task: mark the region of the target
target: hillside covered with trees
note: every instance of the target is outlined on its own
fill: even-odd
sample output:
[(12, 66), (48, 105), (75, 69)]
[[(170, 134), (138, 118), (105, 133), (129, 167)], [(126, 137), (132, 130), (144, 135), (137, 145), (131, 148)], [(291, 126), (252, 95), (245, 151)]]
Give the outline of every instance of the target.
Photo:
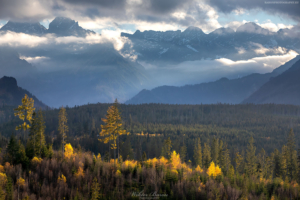
[(93, 104), (77, 107), (46, 110), (35, 110), (33, 98), (25, 96), (17, 108), (2, 105), (0, 119), (1, 123), (0, 154), (0, 199), (140, 199), (144, 197), (162, 199), (299, 199), (300, 166), (297, 149), (299, 138), (299, 123), (300, 107), (285, 105), (254, 105), (250, 104), (240, 105), (217, 104), (213, 105), (175, 105), (153, 104), (136, 105), (112, 104)]

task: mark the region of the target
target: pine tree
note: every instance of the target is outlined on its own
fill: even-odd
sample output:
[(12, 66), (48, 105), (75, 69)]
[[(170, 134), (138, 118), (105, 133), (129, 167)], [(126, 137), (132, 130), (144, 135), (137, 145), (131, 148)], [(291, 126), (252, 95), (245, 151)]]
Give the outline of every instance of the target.
[(222, 147), (220, 150), (219, 158), (220, 166), (222, 170), (226, 175), (228, 171), (231, 164), (230, 158), (229, 151), (226, 144), (224, 145), (223, 146), (222, 141), (220, 141), (220, 143)]
[(181, 145), (180, 152), (181, 161), (183, 162), (186, 162), (187, 148), (185, 144), (184, 143), (182, 147)]
[(93, 181), (91, 191), (92, 195), (91, 193), (91, 200), (97, 200), (99, 196), (99, 191), (100, 189), (98, 181), (96, 177), (93, 179)]
[(259, 154), (258, 155), (258, 161), (260, 168), (259, 170), (258, 168), (259, 174), (259, 175), (261, 178), (266, 177), (267, 171), (266, 153), (264, 149), (262, 148)]
[(108, 108), (106, 116), (106, 119), (102, 118), (102, 120), (105, 124), (106, 125), (101, 125), (101, 132), (99, 133), (100, 137), (104, 137), (103, 138), (98, 140), (105, 143), (112, 142), (111, 147), (114, 151), (114, 158), (116, 161), (116, 150), (118, 147), (118, 159), (119, 157), (119, 145), (117, 145), (117, 141), (121, 135), (128, 135), (129, 133), (123, 128), (122, 121), (118, 107), (118, 102), (116, 98), (114, 105)]
[(290, 180), (294, 180), (297, 175), (298, 170), (297, 161), (297, 153), (295, 149), (296, 149), (295, 140), (293, 129), (291, 129), (288, 135), (287, 144), (287, 170), (288, 176)]
[(13, 200), (13, 179), (12, 181), (11, 177), (7, 177), (7, 182), (5, 187), (6, 193), (6, 199), (9, 200)]
[(282, 173), (282, 177), (284, 180), (287, 175), (287, 165), (288, 155), (287, 146), (285, 145), (283, 145), (281, 153), (281, 157)]
[(24, 123), (16, 127), (16, 130), (20, 130), (23, 129), (24, 133), (24, 137), (25, 139), (25, 134), (26, 130), (30, 128), (31, 121), (32, 119), (32, 115), (35, 109), (34, 106), (34, 101), (33, 99), (28, 97), (26, 93), (23, 99), (22, 97), (22, 105), (18, 106), (19, 107), (13, 110), (15, 111), (14, 115), (19, 117)]
[(6, 159), (8, 161), (10, 162), (8, 163), (12, 163), (14, 164), (16, 159), (16, 155), (19, 149), (17, 142), (17, 141), (14, 135), (12, 134), (7, 148), (8, 156)]
[(252, 136), (249, 141), (249, 142), (246, 153), (246, 164), (245, 168), (246, 172), (249, 176), (251, 175), (255, 175), (257, 170), (257, 158), (255, 154), (256, 148), (254, 145), (254, 140)]
[(64, 156), (64, 146), (66, 143), (66, 136), (67, 138), (66, 133), (67, 133), (69, 129), (67, 125), (67, 118), (66, 109), (62, 106), (59, 112), (59, 125), (58, 130), (62, 138), (62, 156)]
[(45, 128), (45, 122), (43, 116), (43, 114), (41, 110), (39, 110), (37, 115), (34, 111), (32, 119), (32, 125), (30, 129), (30, 137), (26, 148), (26, 152), (27, 156), (31, 159), (35, 156), (37, 156), (41, 157), (42, 151), (45, 147), (45, 138), (44, 134)]
[(41, 109), (38, 111), (37, 126), (38, 124), (37, 140), (37, 146), (38, 154), (41, 158), (41, 153), (43, 148), (45, 145), (45, 138), (44, 134), (45, 128), (46, 128), (44, 119), (42, 110)]
[(209, 145), (208, 146), (205, 142), (204, 144), (203, 155), (203, 166), (206, 168), (208, 168), (210, 164), (212, 159), (211, 158), (211, 151)]
[(197, 138), (195, 142), (194, 151), (194, 157), (195, 165), (197, 166), (199, 165), (202, 169), (202, 150), (200, 138)]
[(147, 160), (147, 156), (145, 151), (144, 150), (142, 157), (142, 161), (146, 161)]
[(236, 172), (241, 173), (242, 173), (243, 169), (244, 160), (243, 156), (238, 153), (240, 152), (236, 152), (235, 155), (234, 162), (235, 160), (235, 168)]
[(284, 178), (283, 161), (282, 163), (283, 159), (279, 151), (277, 150), (279, 149), (275, 149), (274, 154), (274, 177), (279, 177)]
[(171, 152), (172, 144), (170, 137), (168, 137), (168, 139), (164, 141), (164, 143), (162, 149), (162, 153), (161, 155), (168, 159), (170, 159), (172, 151)]
[(212, 161), (217, 165), (219, 165), (219, 139), (217, 139), (214, 137), (212, 142), (211, 155)]

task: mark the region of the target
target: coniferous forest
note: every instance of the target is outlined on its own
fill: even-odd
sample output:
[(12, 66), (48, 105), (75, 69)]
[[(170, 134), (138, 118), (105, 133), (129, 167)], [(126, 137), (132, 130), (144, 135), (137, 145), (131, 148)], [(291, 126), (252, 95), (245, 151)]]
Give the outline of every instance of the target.
[(34, 100), (25, 95), (20, 106), (16, 107), (2, 105), (0, 109), (0, 200), (21, 199), (54, 199), (167, 199), (267, 199), (300, 199), (300, 163), (298, 145), (299, 138), (300, 106), (270, 104), (264, 105), (243, 104), (239, 105), (220, 104), (206, 105), (177, 105), (155, 104), (130, 105), (120, 104), (116, 100), (114, 104), (92, 104), (80, 106), (41, 110), (34, 108)]

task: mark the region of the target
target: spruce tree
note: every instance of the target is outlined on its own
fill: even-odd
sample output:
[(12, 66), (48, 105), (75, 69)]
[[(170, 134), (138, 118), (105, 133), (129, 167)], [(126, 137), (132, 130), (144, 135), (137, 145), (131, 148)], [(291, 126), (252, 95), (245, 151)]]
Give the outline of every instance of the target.
[(64, 146), (66, 143), (66, 139), (67, 135), (66, 135), (69, 129), (67, 125), (67, 115), (66, 110), (63, 106), (60, 108), (59, 115), (59, 125), (58, 129), (60, 136), (61, 134), (62, 140), (62, 156), (64, 156)]
[(249, 141), (249, 143), (247, 147), (246, 156), (246, 164), (245, 168), (246, 172), (249, 176), (254, 175), (256, 174), (257, 168), (257, 158), (255, 154), (256, 148), (254, 145), (254, 140), (252, 136)]
[(182, 147), (181, 145), (180, 152), (181, 161), (183, 162), (186, 162), (187, 148), (185, 144), (184, 143)]
[(45, 150), (45, 138), (44, 134), (45, 128), (45, 122), (43, 116), (43, 114), (41, 110), (39, 110), (37, 115), (34, 111), (32, 119), (32, 125), (30, 129), (30, 135), (29, 140), (27, 144), (26, 151), (27, 156), (31, 159), (35, 156), (37, 156), (41, 157), (42, 151)]
[(214, 137), (212, 142), (211, 155), (212, 161), (217, 165), (219, 165), (219, 139), (217, 139)]
[(296, 148), (295, 139), (293, 129), (291, 129), (288, 135), (287, 144), (287, 171), (289, 179), (290, 180), (294, 180), (298, 173), (297, 159), (297, 155)]
[(211, 162), (211, 153), (210, 146), (205, 143), (204, 142), (203, 157), (203, 166), (206, 168), (208, 168)]
[(91, 200), (97, 200), (99, 196), (99, 192), (100, 188), (99, 185), (101, 184), (99, 184), (97, 179), (96, 176), (93, 180), (91, 191)]
[(193, 158), (194, 156), (195, 165), (197, 166), (199, 165), (202, 169), (202, 150), (200, 138), (197, 138), (195, 142), (194, 149), (194, 154)]
[(168, 159), (170, 159), (172, 151), (171, 152), (172, 146), (172, 142), (169, 136), (168, 139), (164, 141), (164, 143), (162, 149), (162, 153), (161, 155)]
[(12, 134), (10, 140), (8, 144), (7, 150), (8, 154), (8, 157), (6, 159), (8, 162), (14, 164), (16, 159), (16, 155), (19, 149), (17, 141), (15, 136), (13, 135), (15, 134)]

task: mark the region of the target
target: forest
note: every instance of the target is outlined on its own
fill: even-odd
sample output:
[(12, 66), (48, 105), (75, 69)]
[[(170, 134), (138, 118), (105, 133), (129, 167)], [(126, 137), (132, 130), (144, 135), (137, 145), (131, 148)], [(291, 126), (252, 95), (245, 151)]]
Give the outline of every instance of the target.
[(300, 106), (270, 104), (262, 105), (245, 104), (235, 105), (224, 104), (202, 105), (177, 105), (155, 104), (127, 105), (116, 102), (112, 104), (91, 104), (80, 106), (41, 110), (34, 109), (34, 100), (25, 95), (21, 105), (17, 107), (3, 105), (0, 109), (0, 156), (0, 200), (9, 199), (120, 199), (269, 199), (300, 199), (300, 167), (298, 145), (299, 138)]

